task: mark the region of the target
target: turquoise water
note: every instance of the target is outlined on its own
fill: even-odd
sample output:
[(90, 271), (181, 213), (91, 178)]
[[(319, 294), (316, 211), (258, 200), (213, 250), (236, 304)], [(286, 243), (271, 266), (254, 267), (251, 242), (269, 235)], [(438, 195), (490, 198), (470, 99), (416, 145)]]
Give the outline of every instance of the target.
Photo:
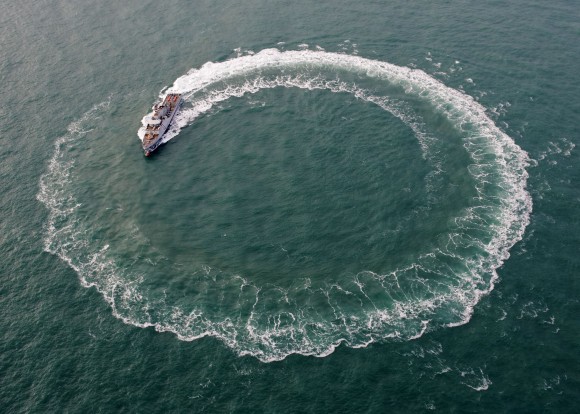
[[(3, 181), (1, 234), (2, 306), (1, 400), (7, 412), (86, 411), (175, 412), (386, 412), (433, 411), (572, 412), (578, 401), (578, 261), (577, 118), (580, 108), (576, 70), (580, 54), (579, 8), (574, 2), (496, 4), (393, 2), (388, 4), (335, 2), (330, 4), (250, 2), (242, 5), (174, 2), (160, 6), (141, 2), (80, 4), (70, 2), (8, 5), (2, 18), (2, 159), (0, 171)], [(144, 159), (139, 140), (141, 120), (165, 91), (181, 92), (186, 101), (163, 146), (150, 158)]]

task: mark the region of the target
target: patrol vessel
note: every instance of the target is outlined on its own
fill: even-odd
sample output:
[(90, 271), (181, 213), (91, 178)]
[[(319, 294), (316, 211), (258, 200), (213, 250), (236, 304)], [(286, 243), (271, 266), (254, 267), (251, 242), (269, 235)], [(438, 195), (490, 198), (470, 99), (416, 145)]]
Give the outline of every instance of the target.
[(148, 156), (159, 147), (162, 142), (163, 137), (179, 109), (182, 102), (181, 94), (173, 93), (169, 93), (160, 104), (158, 103), (153, 106), (153, 115), (146, 119), (147, 124), (145, 130), (145, 134), (142, 143), (143, 150), (145, 151), (145, 156)]

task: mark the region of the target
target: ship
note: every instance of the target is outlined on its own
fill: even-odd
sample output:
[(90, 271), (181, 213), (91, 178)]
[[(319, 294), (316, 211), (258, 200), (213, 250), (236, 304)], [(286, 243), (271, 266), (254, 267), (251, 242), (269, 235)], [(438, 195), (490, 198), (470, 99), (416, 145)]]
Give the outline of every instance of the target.
[(167, 131), (179, 109), (182, 102), (181, 94), (173, 93), (168, 93), (160, 104), (158, 103), (153, 106), (153, 115), (146, 119), (147, 124), (145, 130), (145, 134), (142, 142), (142, 146), (146, 156), (148, 156), (161, 145), (163, 137)]

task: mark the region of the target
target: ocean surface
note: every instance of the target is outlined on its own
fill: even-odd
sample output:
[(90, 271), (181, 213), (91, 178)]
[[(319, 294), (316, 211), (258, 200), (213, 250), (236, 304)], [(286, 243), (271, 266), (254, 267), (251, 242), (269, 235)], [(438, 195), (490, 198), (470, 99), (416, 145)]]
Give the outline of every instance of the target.
[[(0, 180), (0, 335), (0, 412), (56, 412), (330, 412), (470, 412), (577, 412), (580, 399), (580, 4), (577, 0), (486, 2), (451, 1), (244, 1), (24, 1), (4, 4), (0, 18)], [(140, 141), (150, 108), (168, 92), (181, 93), (185, 101), (162, 146), (146, 159)]]

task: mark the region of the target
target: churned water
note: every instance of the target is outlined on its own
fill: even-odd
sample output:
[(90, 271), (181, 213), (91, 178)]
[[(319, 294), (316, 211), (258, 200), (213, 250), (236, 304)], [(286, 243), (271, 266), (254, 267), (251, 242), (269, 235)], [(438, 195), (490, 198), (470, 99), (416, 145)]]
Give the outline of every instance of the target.
[[(1, 233), (2, 305), (1, 401), (7, 412), (85, 411), (174, 412), (496, 412), (572, 412), (580, 400), (578, 248), (578, 141), (580, 34), (580, 6), (561, 0), (548, 5), (541, 2), (424, 4), (420, 2), (360, 3), (180, 2), (154, 3), (61, 2), (9, 5), (2, 18), (1, 176), (3, 180)], [(139, 144), (150, 107), (167, 92), (180, 92), (185, 101), (161, 148), (146, 159)]]

